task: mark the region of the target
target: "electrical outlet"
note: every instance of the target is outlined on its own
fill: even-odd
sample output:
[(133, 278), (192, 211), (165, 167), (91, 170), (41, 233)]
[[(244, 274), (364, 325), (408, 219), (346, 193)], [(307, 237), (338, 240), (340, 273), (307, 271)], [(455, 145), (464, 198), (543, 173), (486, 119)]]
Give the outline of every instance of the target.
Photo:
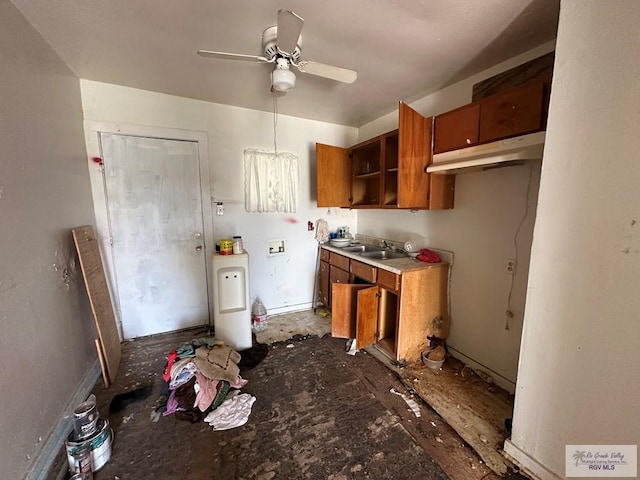
[(219, 201), (216, 205), (216, 215), (220, 216), (224, 215), (224, 204), (220, 202)]
[(517, 264), (515, 259), (509, 258), (507, 260), (506, 272), (509, 274), (513, 275), (515, 272), (515, 271)]

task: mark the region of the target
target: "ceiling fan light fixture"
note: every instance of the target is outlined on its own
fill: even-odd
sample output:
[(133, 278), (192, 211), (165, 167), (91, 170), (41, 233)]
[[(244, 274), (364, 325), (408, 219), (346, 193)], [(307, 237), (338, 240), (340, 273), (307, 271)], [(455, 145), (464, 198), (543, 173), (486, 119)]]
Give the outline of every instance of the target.
[(283, 65), (279, 60), (276, 66), (272, 73), (272, 85), (274, 90), (281, 92), (285, 92), (295, 87), (296, 78), (295, 74), (291, 71), (286, 63)]
[(296, 76), (289, 67), (293, 66), (300, 72), (349, 84), (354, 82), (357, 78), (357, 71), (331, 65), (301, 59), (302, 31), (304, 20), (293, 11), (280, 9), (278, 13), (278, 23), (269, 27), (263, 31), (262, 42), (262, 50), (265, 56), (259, 56), (207, 50), (198, 50), (198, 54), (204, 57), (232, 60), (253, 61), (251, 62), (274, 64), (275, 67), (271, 73), (271, 92), (285, 93), (295, 87)]

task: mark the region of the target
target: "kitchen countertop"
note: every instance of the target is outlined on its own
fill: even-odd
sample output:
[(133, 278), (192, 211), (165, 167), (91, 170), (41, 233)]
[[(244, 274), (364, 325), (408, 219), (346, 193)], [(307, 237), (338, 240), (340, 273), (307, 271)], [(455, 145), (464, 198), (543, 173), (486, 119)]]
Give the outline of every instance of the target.
[(424, 262), (414, 259), (409, 256), (405, 257), (382, 260), (365, 257), (355, 252), (346, 251), (342, 248), (333, 246), (326, 244), (322, 244), (322, 248), (328, 251), (337, 253), (344, 256), (357, 261), (398, 274), (408, 271), (413, 270), (437, 267), (449, 264), (447, 262), (431, 263)]

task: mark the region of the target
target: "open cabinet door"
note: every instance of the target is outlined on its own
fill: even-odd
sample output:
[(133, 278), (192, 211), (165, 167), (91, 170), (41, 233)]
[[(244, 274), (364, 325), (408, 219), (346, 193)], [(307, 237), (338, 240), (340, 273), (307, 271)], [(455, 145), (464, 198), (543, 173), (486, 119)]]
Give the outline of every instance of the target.
[(351, 163), (349, 158), (347, 149), (333, 146), (316, 143), (316, 165), (317, 187), (317, 207), (350, 207), (349, 199), (351, 195), (351, 188), (350, 184), (351, 174)]
[(377, 323), (378, 318), (379, 290), (377, 286), (369, 286), (357, 292), (356, 327), (356, 348), (360, 349), (376, 343), (378, 334)]
[(425, 171), (431, 160), (432, 117), (424, 117), (404, 103), (400, 102), (399, 106), (398, 185), (398, 208), (406, 208), (425, 209), (429, 208), (429, 201), (430, 175)]
[(332, 290), (331, 312), (332, 318), (332, 336), (339, 338), (356, 338), (356, 322), (358, 303), (358, 291), (364, 289), (371, 288), (371, 285), (332, 283)]

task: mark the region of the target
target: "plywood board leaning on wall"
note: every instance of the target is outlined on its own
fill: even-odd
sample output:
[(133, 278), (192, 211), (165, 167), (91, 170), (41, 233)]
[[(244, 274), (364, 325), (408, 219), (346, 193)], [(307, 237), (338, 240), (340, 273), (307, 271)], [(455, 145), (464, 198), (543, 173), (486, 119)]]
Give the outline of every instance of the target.
[(121, 359), (121, 345), (114, 313), (96, 237), (92, 226), (82, 226), (72, 230), (73, 236), (80, 262), (82, 272), (99, 338), (96, 342), (98, 356), (100, 360), (105, 386), (114, 383)]

